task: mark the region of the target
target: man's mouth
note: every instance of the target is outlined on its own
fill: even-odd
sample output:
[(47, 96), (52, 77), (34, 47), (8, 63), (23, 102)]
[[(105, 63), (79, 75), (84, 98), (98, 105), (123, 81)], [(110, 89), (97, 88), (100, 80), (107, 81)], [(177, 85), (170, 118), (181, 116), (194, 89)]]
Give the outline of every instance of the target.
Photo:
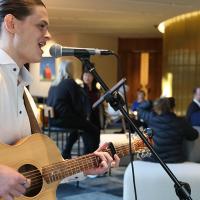
[(46, 45), (46, 43), (44, 42), (39, 42), (39, 44), (38, 44), (41, 50), (42, 47)]

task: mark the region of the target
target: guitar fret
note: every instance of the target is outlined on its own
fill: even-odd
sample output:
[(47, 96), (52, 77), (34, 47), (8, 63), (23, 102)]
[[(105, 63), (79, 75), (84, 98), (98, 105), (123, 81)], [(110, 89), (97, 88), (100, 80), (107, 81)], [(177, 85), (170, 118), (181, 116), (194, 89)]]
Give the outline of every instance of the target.
[(52, 182), (56, 179), (55, 178), (53, 171), (52, 170), (51, 175), (50, 177)]
[(59, 180), (58, 173), (56, 169), (55, 173), (55, 177), (56, 181)]
[(86, 162), (86, 166), (87, 168), (85, 169), (89, 169), (90, 167), (88, 163), (89, 162)]
[[(60, 180), (64, 178), (80, 172), (88, 169), (93, 168), (98, 166), (100, 162), (100, 158), (96, 156), (93, 154), (89, 154), (71, 160), (67, 160), (52, 164), (48, 166), (42, 168), (42, 174), (46, 182), (49, 183)], [(129, 154), (129, 150), (130, 148), (128, 144), (123, 144), (125, 145), (116, 146), (115, 148), (117, 153), (120, 158)], [(143, 143), (140, 139), (136, 139), (134, 143), (131, 146), (133, 154), (134, 153), (145, 147)], [(111, 153), (110, 149), (103, 150), (111, 155)]]

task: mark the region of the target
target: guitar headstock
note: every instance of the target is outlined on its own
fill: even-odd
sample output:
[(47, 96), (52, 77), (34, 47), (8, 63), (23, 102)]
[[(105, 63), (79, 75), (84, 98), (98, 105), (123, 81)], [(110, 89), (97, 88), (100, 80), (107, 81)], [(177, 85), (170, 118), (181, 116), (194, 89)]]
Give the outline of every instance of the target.
[[(149, 149), (140, 137), (136, 134), (132, 135), (132, 145), (131, 145), (133, 153), (138, 155), (136, 156), (141, 159), (145, 157), (147, 157), (151, 156), (151, 153)], [(144, 133), (144, 135), (149, 143), (152, 145), (153, 143), (152, 137)]]
[[(138, 135), (135, 134), (130, 137), (132, 137), (131, 150), (133, 154), (138, 154), (139, 157), (142, 158), (145, 156), (150, 156), (150, 152), (149, 150), (143, 141)], [(127, 143), (122, 142), (124, 143), (118, 144), (114, 143), (116, 144), (109, 143), (109, 147), (102, 151), (106, 151), (107, 152), (112, 156), (116, 153), (119, 157), (128, 156), (126, 155), (130, 154), (130, 145), (126, 142)], [(153, 142), (152, 137), (151, 137), (144, 133), (145, 136), (149, 143), (152, 144)], [(127, 139), (126, 140), (127, 142)]]

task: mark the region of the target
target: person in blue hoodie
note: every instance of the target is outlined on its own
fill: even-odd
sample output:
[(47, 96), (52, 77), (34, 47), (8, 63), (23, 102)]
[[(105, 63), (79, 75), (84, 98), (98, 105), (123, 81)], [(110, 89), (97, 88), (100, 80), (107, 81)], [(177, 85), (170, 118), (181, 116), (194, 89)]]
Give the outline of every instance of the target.
[[(165, 98), (160, 98), (156, 100), (153, 104), (149, 101), (140, 104), (138, 108), (138, 112), (139, 118), (143, 119), (147, 126), (153, 130), (153, 142), (154, 142), (153, 146), (155, 150), (164, 162), (169, 163), (177, 163), (184, 162), (185, 160), (183, 152), (183, 143), (184, 139), (189, 140), (194, 140), (198, 138), (198, 134), (197, 130), (193, 129), (191, 125), (183, 118), (177, 117), (173, 110), (175, 103), (175, 98), (169, 98), (163, 97)], [(157, 162), (157, 160), (153, 154), (152, 156), (144, 158), (145, 161)]]

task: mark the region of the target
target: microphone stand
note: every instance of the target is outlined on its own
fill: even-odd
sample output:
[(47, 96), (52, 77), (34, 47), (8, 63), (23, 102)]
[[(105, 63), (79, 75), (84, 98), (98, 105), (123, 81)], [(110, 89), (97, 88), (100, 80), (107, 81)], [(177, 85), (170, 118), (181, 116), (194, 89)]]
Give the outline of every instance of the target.
[(88, 71), (93, 74), (94, 77), (99, 83), (105, 91), (105, 93), (93, 106), (93, 108), (97, 106), (103, 102), (105, 100), (110, 103), (110, 104), (116, 112), (118, 109), (122, 114), (127, 122), (131, 125), (140, 137), (151, 152), (157, 159), (160, 164), (164, 169), (174, 183), (176, 194), (179, 198), (181, 200), (192, 200), (191, 195), (190, 197), (191, 190), (189, 185), (190, 184), (179, 181), (169, 168), (159, 156), (156, 152), (143, 134), (136, 126), (131, 119), (128, 113), (124, 108), (125, 103), (123, 99), (119, 93), (116, 91), (125, 83), (126, 79), (123, 79), (120, 81), (114, 86), (109, 90), (108, 86), (104, 82), (96, 71), (94, 66), (90, 61), (90, 56), (76, 56), (82, 63), (84, 67), (87, 67)]

